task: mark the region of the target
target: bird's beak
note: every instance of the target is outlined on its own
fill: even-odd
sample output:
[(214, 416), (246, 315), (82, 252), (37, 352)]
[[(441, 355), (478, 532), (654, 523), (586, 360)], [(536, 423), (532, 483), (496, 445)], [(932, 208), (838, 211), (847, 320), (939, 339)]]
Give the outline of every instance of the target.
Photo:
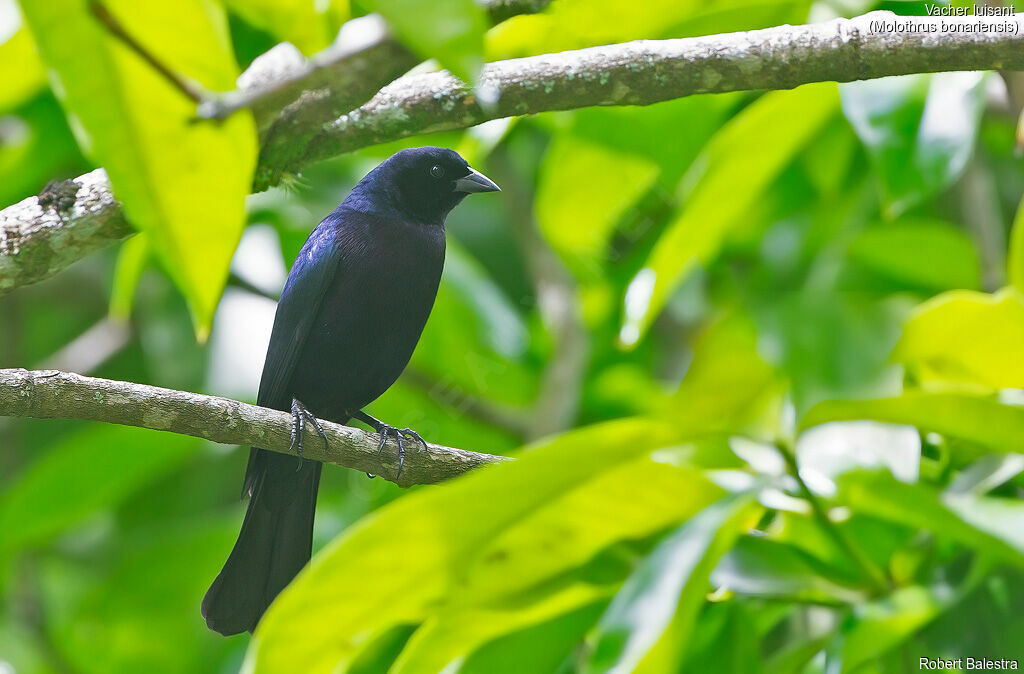
[(473, 193), (501, 191), (497, 184), (476, 170), (469, 168), (470, 173), (466, 176), (455, 180), (454, 192)]

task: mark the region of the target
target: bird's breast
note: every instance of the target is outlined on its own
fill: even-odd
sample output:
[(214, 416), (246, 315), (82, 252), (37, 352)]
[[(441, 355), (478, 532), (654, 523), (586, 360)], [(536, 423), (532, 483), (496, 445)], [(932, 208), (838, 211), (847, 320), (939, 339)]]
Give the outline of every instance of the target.
[(435, 299), (444, 260), (444, 229), (409, 226), (376, 227), (362, 234), (358, 241), (340, 240), (343, 254), (333, 282), (324, 297), (297, 365), (295, 395), (317, 413), (326, 418), (347, 416), (345, 412), (361, 408), (377, 398), (393, 384), (409, 361), (428, 318)]

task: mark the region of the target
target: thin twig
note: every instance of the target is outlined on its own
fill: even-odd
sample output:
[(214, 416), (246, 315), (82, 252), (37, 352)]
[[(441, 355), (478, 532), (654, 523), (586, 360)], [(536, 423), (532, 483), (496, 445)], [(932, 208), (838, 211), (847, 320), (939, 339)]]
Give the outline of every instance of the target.
[(91, 12), (110, 34), (118, 39), (145, 61), (179, 91), (198, 105), (209, 98), (205, 91), (183, 79), (166, 66), (151, 52), (132, 36), (99, 0), (92, 0), (89, 4)]
[(804, 498), (810, 505), (814, 518), (827, 536), (833, 541), (840, 551), (847, 555), (861, 571), (865, 578), (870, 582), (875, 593), (882, 594), (888, 591), (890, 584), (885, 574), (855, 543), (847, 534), (832, 522), (825, 507), (821, 501), (810, 489), (800, 474), (795, 452), (786, 442), (776, 442), (776, 448), (785, 460), (790, 475), (795, 479)]

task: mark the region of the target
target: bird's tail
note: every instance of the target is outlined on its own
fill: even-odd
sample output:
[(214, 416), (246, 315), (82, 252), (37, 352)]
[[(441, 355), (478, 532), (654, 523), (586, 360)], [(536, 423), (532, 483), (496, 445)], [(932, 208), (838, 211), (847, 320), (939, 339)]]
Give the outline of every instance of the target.
[(202, 600), (201, 612), (209, 628), (226, 636), (253, 630), (266, 609), (276, 596), (297, 574), (311, 557), (312, 531), (318, 485), (322, 463), (307, 460), (297, 467), (297, 457), (252, 448), (246, 479), (250, 500), (238, 539), (223, 568)]

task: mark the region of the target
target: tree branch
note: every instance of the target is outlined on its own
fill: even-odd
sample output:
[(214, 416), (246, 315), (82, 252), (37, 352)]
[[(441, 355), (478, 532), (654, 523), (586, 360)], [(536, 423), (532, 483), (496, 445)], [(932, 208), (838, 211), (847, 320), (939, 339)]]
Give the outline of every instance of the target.
[[(485, 67), (478, 89), (496, 101), (484, 106), (463, 84), (446, 72), (408, 75), (387, 86), (364, 105), (327, 123), (304, 124), (306, 110), (316, 111), (308, 119), (319, 119), (322, 111), (347, 107), (322, 97), (343, 96), (334, 85), (293, 102), (281, 117), (281, 142), (267, 140), (261, 154), (254, 187), (263, 190), (312, 162), (363, 147), (422, 133), (468, 127), (494, 118), (599, 105), (643, 105), (699, 93), (788, 88), (819, 81), (848, 81), (914, 73), (971, 70), (1024, 70), (1024, 13), (1000, 19), (1010, 30), (1003, 32), (886, 32), (874, 24), (906, 19), (887, 12), (875, 12), (864, 16), (804, 26), (783, 26), (756, 31), (682, 39), (633, 42), (492, 63)], [(77, 198), (67, 217), (40, 231), (41, 211), (31, 198), (0, 212), (0, 291), (46, 278), (79, 257), (117, 238), (89, 244), (90, 235), (74, 231), (80, 226), (95, 228), (97, 215), (89, 209), (90, 200), (110, 201), (100, 212), (106, 220), (124, 221), (109, 194), (92, 194), (80, 205)], [(11, 260), (20, 248), (7, 245), (9, 221), (32, 233), (45, 263)], [(974, 17), (948, 18), (912, 17), (915, 25), (968, 24)], [(77, 255), (52, 250), (75, 241)], [(123, 227), (120, 239), (131, 234)]]
[[(812, 82), (861, 80), (914, 73), (1024, 68), (1024, 12), (1006, 20), (1017, 32), (995, 33), (959, 32), (875, 32), (876, 25), (900, 18), (888, 12), (874, 12), (863, 16), (809, 25), (775, 27), (761, 30), (683, 39), (639, 41), (491, 63), (485, 66), (476, 90), (492, 92), (496, 102), (486, 106), (459, 80), (445, 71), (406, 76), (390, 84), (365, 105), (335, 120), (310, 140), (300, 162), (282, 165), (272, 156), (265, 156), (255, 187), (261, 189), (275, 184), (284, 174), (298, 171), (304, 165), (366, 146), (425, 133), (462, 128), (503, 117), (603, 105), (646, 105), (696, 94), (767, 89), (788, 89)], [(912, 17), (916, 24), (953, 23), (955, 19)]]
[(119, 203), (115, 201), (105, 171), (98, 169), (75, 179), (49, 185), (38, 197), (31, 197), (0, 211), (0, 294), (19, 286), (37, 282), (50, 277), (81, 258), (131, 235), (134, 231), (125, 218)]
[[(342, 28), (334, 43), (307, 60), (295, 47), (287, 43), (278, 45), (256, 59), (239, 80), (239, 89), (200, 103), (197, 114), (200, 118), (223, 120), (235, 112), (246, 107), (252, 108), (262, 135), (285, 107), (294, 102), (304, 93), (328, 88), (331, 92), (318, 94), (317, 99), (332, 98), (325, 104), (337, 112), (318, 121), (325, 122), (364, 103), (383, 86), (416, 65), (420, 60), (393, 39), (384, 20), (376, 13), (348, 21)], [(493, 25), (517, 15), (540, 12), (551, 0), (484, 0), (483, 4)], [(311, 101), (311, 113), (318, 105)]]
[(239, 79), (239, 88), (202, 102), (197, 108), (197, 116), (202, 119), (223, 120), (242, 108), (252, 108), (261, 137), (282, 111), (306, 92), (316, 91), (329, 86), (334, 106), (344, 112), (366, 101), (385, 84), (414, 66), (418, 60), (392, 38), (383, 19), (379, 15), (371, 14), (347, 22), (332, 45), (307, 59), (291, 43), (282, 43), (256, 58)]
[[(72, 419), (113, 423), (189, 435), (220, 443), (256, 446), (282, 453), (295, 454), (290, 448), (291, 414), (228, 399), (132, 383), (93, 378), (57, 371), (31, 371), (19, 369), (0, 369), (0, 416)], [(304, 457), (378, 475), (403, 486), (440, 482), (487, 464), (510, 460), (506, 457), (480, 453), (431, 444), (424, 450), (415, 443), (409, 443), (402, 473), (396, 480), (397, 446), (393, 439), (389, 440), (382, 453), (378, 456), (378, 435), (322, 420), (329, 443), (325, 448), (316, 433), (307, 427)]]

